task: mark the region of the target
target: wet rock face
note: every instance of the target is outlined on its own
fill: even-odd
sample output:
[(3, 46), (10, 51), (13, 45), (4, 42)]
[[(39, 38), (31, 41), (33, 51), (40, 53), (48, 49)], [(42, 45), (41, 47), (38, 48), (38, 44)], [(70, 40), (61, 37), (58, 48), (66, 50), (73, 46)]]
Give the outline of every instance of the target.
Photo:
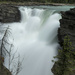
[(19, 22), (20, 20), (21, 15), (20, 17), (20, 10), (19, 12), (18, 7), (13, 6), (9, 5), (11, 6), (7, 5), (0, 5), (0, 22), (6, 23), (15, 22)]
[(64, 37), (64, 36), (68, 34), (72, 43), (72, 44), (75, 49), (75, 8), (71, 9), (70, 10), (65, 12), (61, 12), (62, 15), (62, 19), (60, 21), (60, 27), (58, 31), (58, 37), (60, 45), (62, 46), (63, 41)]

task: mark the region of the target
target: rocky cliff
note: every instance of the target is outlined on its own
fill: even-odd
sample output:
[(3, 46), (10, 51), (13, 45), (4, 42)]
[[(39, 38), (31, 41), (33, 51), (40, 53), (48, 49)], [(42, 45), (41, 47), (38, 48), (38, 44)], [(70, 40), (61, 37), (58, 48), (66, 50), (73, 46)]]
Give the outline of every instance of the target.
[(6, 23), (15, 22), (19, 22), (20, 20), (21, 15), (20, 17), (20, 11), (17, 9), (19, 8), (11, 5), (0, 5), (0, 22)]
[(63, 43), (64, 36), (68, 34), (72, 43), (72, 44), (75, 49), (75, 7), (74, 9), (70, 9), (70, 10), (65, 12), (61, 12), (62, 16), (62, 19), (60, 21), (60, 27), (58, 31), (58, 37), (60, 45), (62, 46), (62, 41)]
[[(62, 19), (60, 21), (60, 28), (58, 30), (58, 36), (59, 42), (62, 48), (63, 44), (64, 38), (67, 34), (70, 38), (70, 40), (72, 43), (73, 48), (74, 48), (70, 54), (71, 55), (72, 52), (75, 53), (75, 13), (75, 8), (71, 9), (70, 10), (65, 12), (61, 12), (62, 16)], [(66, 65), (69, 69), (70, 70), (65, 69), (67, 70), (61, 75), (75, 75), (75, 67), (74, 69), (75, 65), (75, 60), (74, 62), (75, 58), (75, 54), (74, 55), (74, 56), (70, 59), (68, 63), (72, 65)], [(54, 74), (55, 75), (60, 75), (61, 73), (61, 69), (62, 67), (60, 66), (65, 66), (60, 64), (63, 63), (62, 61), (58, 60), (59, 61), (55, 62), (54, 67), (53, 65), (52, 71)], [(69, 60), (65, 58), (67, 61)], [(67, 55), (69, 54), (64, 54)], [(70, 57), (71, 57), (71, 56), (67, 56)], [(68, 52), (67, 51), (67, 53), (68, 53)], [(62, 59), (61, 58), (61, 60), (62, 60)]]

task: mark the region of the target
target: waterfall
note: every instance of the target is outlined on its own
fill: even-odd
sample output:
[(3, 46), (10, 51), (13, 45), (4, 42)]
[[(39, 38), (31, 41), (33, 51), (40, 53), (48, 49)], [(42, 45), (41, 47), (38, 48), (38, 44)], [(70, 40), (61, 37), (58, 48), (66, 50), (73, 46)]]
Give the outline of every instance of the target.
[[(12, 35), (14, 39), (14, 40), (13, 42), (11, 37), (9, 37), (10, 43), (11, 41), (14, 45), (14, 50), (18, 49), (17, 50), (17, 52), (20, 54), (21, 58), (25, 58), (24, 59), (22, 63), (22, 69), (20, 73), (17, 75), (53, 75), (51, 71), (51, 69), (54, 63), (52, 62), (53, 58), (56, 54), (57, 49), (58, 45), (57, 34), (58, 32), (57, 31), (60, 25), (59, 20), (61, 17), (61, 15), (57, 13), (53, 13), (55, 12), (55, 10), (43, 9), (34, 8), (24, 7), (19, 7), (19, 9), (21, 13), (21, 21), (16, 23), (6, 24), (10, 26)], [(5, 65), (8, 69), (8, 60)]]

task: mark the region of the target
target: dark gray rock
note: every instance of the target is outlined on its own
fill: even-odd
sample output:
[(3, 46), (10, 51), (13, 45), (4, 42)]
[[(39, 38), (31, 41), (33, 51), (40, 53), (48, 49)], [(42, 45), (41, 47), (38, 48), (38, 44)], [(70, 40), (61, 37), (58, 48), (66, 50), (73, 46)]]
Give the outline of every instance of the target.
[(19, 12), (18, 7), (13, 6), (9, 5), (0, 5), (0, 22), (6, 23), (15, 22), (19, 22), (21, 18), (20, 19), (21, 15), (20, 17), (20, 10)]
[(63, 43), (64, 36), (68, 34), (72, 43), (72, 44), (75, 50), (75, 8), (71, 9), (70, 10), (65, 12), (61, 12), (62, 15), (62, 19), (60, 21), (60, 27), (58, 31), (58, 37), (60, 45), (62, 46), (62, 41)]

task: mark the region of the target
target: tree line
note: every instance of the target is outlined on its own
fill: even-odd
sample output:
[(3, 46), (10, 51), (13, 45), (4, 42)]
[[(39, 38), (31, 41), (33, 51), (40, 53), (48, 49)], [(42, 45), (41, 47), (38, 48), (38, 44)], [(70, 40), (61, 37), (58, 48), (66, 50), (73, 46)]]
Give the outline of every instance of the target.
[(75, 0), (0, 0), (1, 1), (6, 1), (19, 2), (43, 2), (43, 3), (47, 2), (60, 3), (75, 3)]

